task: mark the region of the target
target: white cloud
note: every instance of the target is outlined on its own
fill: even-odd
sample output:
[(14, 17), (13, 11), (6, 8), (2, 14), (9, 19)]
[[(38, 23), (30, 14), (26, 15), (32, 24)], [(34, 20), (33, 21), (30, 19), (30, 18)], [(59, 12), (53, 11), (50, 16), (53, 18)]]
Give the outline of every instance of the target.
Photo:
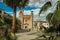
[(27, 5), (31, 6), (35, 6), (40, 7), (45, 3), (44, 0), (30, 0), (29, 4)]
[[(40, 9), (34, 9), (36, 10), (33, 9), (31, 10), (24, 10), (24, 15), (31, 15), (31, 11), (33, 11), (34, 16), (34, 20), (39, 20), (38, 14)], [(16, 17), (19, 18), (19, 11), (17, 11), (17, 13)]]
[[(43, 20), (43, 21), (46, 20), (46, 17), (48, 15), (48, 13), (53, 12), (55, 9), (56, 8), (56, 5), (55, 5), (57, 1), (56, 2), (54, 2), (54, 5), (52, 5), (52, 7), (48, 8), (48, 10), (43, 12), (42, 12), (42, 14), (40, 14), (40, 17), (38, 16), (39, 15), (40, 8), (37, 8), (37, 9), (32, 9), (32, 10), (24, 10), (24, 15), (31, 15), (31, 11), (35, 11), (33, 12), (34, 13), (34, 20)], [(34, 0), (30, 0), (30, 3), (29, 6), (33, 6), (34, 5), (34, 6), (42, 7), (47, 1), (51, 1), (51, 0), (47, 0), (45, 1), (45, 0), (38, 0), (38, 1), (35, 0), (35, 1)], [(17, 14), (17, 17), (18, 17), (18, 14)], [(55, 6), (54, 5), (55, 5)]]
[(24, 10), (24, 15), (31, 15), (31, 10)]
[(34, 15), (38, 15), (38, 14), (40, 10), (39, 7), (38, 9), (32, 10), (34, 14)]
[[(24, 15), (31, 15), (31, 12), (32, 10), (34, 15), (38, 15), (40, 9), (34, 9), (36, 10), (33, 9), (31, 10), (24, 10)], [(17, 16), (18, 18), (19, 11), (17, 11)]]
[(11, 14), (14, 12), (5, 12)]
[(13, 12), (8, 12), (4, 11), (7, 13), (12, 16), (13, 16)]

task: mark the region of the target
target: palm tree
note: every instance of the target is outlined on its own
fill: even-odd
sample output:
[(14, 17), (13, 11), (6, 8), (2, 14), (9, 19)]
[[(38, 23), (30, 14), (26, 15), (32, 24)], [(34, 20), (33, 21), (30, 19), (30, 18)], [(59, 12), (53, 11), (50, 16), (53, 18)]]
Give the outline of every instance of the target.
[(54, 13), (49, 13), (46, 18), (47, 18), (47, 19), (50, 23), (55, 22), (53, 24), (60, 21), (60, 15), (59, 17), (60, 13), (60, 5), (58, 4), (60, 4), (59, 0), (56, 8), (56, 9)]
[(46, 17), (47, 20), (50, 24), (50, 20), (53, 14), (54, 13), (49, 13)]
[[(59, 0), (56, 8), (56, 11), (54, 13), (50, 13), (47, 15), (47, 19), (51, 24), (52, 22), (53, 26), (57, 28), (57, 25), (59, 28), (60, 22), (60, 3)], [(60, 27), (59, 29), (56, 31), (60, 31)]]
[(5, 4), (13, 8), (14, 10), (13, 19), (12, 28), (12, 32), (14, 32), (16, 24), (16, 7), (24, 8), (27, 3), (29, 0), (3, 0)]
[[(47, 15), (47, 18), (48, 22), (52, 23), (54, 25), (58, 23), (55, 23), (60, 21), (60, 19), (59, 12), (60, 14), (59, 9), (60, 11), (59, 7), (60, 8), (58, 5), (56, 12), (55, 10), (55, 13), (51, 13)], [(48, 8), (49, 7), (52, 5), (49, 6), (48, 4), (45, 8), (45, 4), (41, 9), (39, 13), (40, 15), (42, 11), (46, 11)], [(49, 4), (50, 4), (50, 3), (49, 2)], [(59, 3), (58, 4), (59, 6)]]
[(47, 21), (51, 24), (49, 25), (53, 24), (55, 26), (57, 20), (56, 20), (55, 16), (56, 18), (55, 14), (56, 16), (56, 13), (49, 13), (46, 17)]

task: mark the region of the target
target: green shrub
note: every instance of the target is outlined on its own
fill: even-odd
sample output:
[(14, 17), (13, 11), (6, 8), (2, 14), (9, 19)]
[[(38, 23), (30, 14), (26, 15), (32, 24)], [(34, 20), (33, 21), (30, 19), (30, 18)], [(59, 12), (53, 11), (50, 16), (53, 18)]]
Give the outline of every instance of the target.
[(0, 37), (0, 40), (6, 40), (8, 39), (4, 36), (2, 37)]
[(8, 35), (9, 39), (12, 40), (16, 40), (16, 35), (14, 33), (10, 32)]

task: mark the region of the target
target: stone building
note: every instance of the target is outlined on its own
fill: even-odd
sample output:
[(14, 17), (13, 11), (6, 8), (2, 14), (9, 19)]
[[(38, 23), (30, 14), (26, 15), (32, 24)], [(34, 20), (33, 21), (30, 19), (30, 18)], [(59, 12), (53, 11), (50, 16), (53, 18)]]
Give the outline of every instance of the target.
[(40, 30), (41, 26), (43, 25), (44, 26), (48, 26), (49, 28), (49, 23), (45, 21), (34, 21), (33, 18), (33, 11), (31, 11), (31, 15), (24, 15), (24, 11), (22, 9), (19, 14), (19, 19), (21, 23), (21, 24), (20, 28), (23, 29), (32, 29), (30, 30), (35, 29), (36, 30)]
[(24, 15), (23, 11), (24, 12), (22, 9), (19, 14), (19, 19), (21, 23), (21, 27), (19, 28), (24, 29), (32, 29), (33, 21), (33, 12), (31, 12), (31, 15)]
[(1, 8), (0, 10), (0, 17), (3, 17), (4, 13), (4, 12)]
[(49, 23), (46, 21), (33, 21), (33, 28), (38, 31), (39, 30), (46, 28), (49, 28)]
[(42, 23), (41, 21), (33, 21), (33, 29), (38, 31), (39, 29), (40, 31), (40, 25), (41, 27)]

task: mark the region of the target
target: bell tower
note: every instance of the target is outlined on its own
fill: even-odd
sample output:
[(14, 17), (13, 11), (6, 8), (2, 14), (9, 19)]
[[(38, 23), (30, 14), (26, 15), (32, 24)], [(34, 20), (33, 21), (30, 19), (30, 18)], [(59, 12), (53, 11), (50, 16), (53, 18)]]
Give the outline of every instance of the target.
[(32, 20), (31, 24), (32, 22), (32, 31), (33, 29), (33, 11), (31, 11), (31, 16)]
[(20, 9), (19, 16), (19, 21), (21, 22), (20, 26), (21, 25), (20, 27), (22, 30), (23, 26), (23, 12), (25, 11), (21, 10)]

